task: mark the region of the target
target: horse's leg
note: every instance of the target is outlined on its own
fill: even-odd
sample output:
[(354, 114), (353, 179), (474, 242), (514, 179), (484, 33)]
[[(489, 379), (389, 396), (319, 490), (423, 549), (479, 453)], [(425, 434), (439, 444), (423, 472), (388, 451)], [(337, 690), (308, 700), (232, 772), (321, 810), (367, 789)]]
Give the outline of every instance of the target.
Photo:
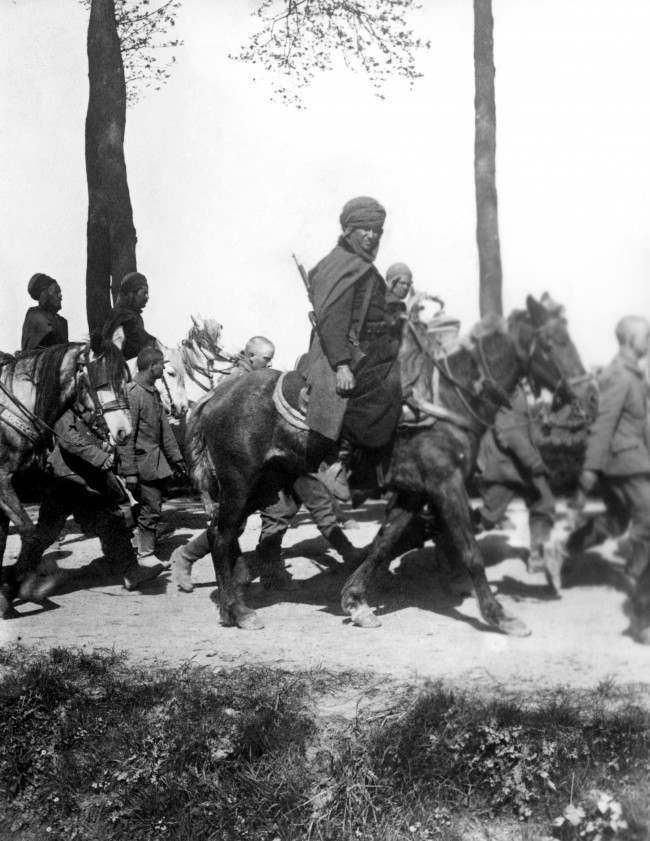
[(235, 625), (240, 628), (248, 630), (263, 629), (263, 624), (254, 611), (244, 604), (243, 591), (246, 582), (245, 567), (241, 558), (238, 540), (241, 526), (245, 519), (248, 490), (255, 484), (240, 473), (232, 472), (228, 476), (220, 477), (220, 500), (217, 524), (213, 521), (208, 530), (209, 537), (212, 547), (212, 555), (215, 574), (219, 590), (219, 606), (221, 622), (226, 626)]
[(367, 586), (374, 572), (381, 563), (390, 559), (393, 551), (421, 504), (420, 500), (410, 496), (398, 494), (392, 501), (383, 524), (372, 543), (366, 559), (344, 584), (341, 595), (341, 604), (344, 612), (350, 616), (355, 625), (366, 628), (377, 627), (382, 624), (371, 610), (367, 601)]
[(2, 571), (2, 566), (9, 528), (10, 519), (4, 512), (0, 510), (0, 617), (5, 617), (9, 615), (11, 611), (11, 598), (9, 590), (9, 584), (3, 582)]
[(474, 537), (469, 504), (463, 478), (459, 470), (437, 483), (430, 481), (426, 483), (431, 502), (441, 519), (441, 526), (445, 533), (442, 542), (464, 566), (471, 576), (481, 613), (486, 622), (507, 634), (518, 636), (528, 636), (530, 632), (523, 622), (507, 614), (492, 592), (487, 581), (483, 562), (479, 547)]
[(11, 475), (4, 470), (0, 470), (0, 509), (16, 526), (22, 536), (28, 535), (34, 531), (34, 525), (21, 503), (13, 487), (11, 479)]

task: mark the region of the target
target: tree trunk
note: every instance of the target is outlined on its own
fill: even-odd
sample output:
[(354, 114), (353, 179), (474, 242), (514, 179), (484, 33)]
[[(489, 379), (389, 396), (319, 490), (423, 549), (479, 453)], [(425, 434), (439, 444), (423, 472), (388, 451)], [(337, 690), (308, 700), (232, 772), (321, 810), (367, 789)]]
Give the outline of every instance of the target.
[(496, 115), (494, 77), (495, 73), (494, 58), (492, 0), (474, 0), (474, 54), (475, 76), (475, 183), (477, 218), (477, 240), (479, 256), (480, 284), (479, 304), (481, 316), (491, 313), (502, 315), (502, 274), (498, 226), (497, 196), (495, 170), (496, 142)]
[(126, 273), (136, 270), (135, 246), (137, 241), (128, 187), (123, 145), (126, 115), (126, 86), (120, 46), (115, 19), (114, 0), (91, 0), (87, 47), (89, 71), (89, 99), (85, 130), (86, 168), (89, 198), (87, 232), (86, 306), (90, 333), (102, 326), (111, 309), (111, 290), (115, 299), (122, 278)]

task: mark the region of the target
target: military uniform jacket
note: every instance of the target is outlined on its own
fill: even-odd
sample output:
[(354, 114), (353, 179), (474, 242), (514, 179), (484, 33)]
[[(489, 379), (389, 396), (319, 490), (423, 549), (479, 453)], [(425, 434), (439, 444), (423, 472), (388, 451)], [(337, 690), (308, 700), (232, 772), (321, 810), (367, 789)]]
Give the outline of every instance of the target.
[(619, 354), (599, 377), (599, 408), (597, 417), (589, 432), (584, 468), (611, 476), (621, 477), (650, 472), (650, 455), (648, 449), (646, 418), (647, 412), (646, 386), (642, 371), (636, 363)]
[(105, 467), (107, 458), (113, 453), (113, 448), (93, 431), (82, 417), (69, 410), (57, 422), (54, 427), (57, 438), (57, 443), (48, 460), (49, 469), (57, 479), (73, 482), (92, 493), (97, 493), (107, 497), (107, 502), (119, 501), (122, 495), (121, 489), (117, 486), (112, 472)]
[(139, 311), (126, 306), (116, 306), (107, 320), (102, 330), (104, 337), (111, 341), (116, 330), (121, 326), (124, 332), (124, 343), (122, 347), (122, 353), (126, 361), (135, 358), (144, 347), (156, 347), (157, 340), (145, 330), (143, 319)]
[(167, 419), (160, 396), (155, 386), (146, 386), (136, 380), (126, 385), (133, 428), (133, 433), (119, 449), (120, 455), (120, 471), (125, 475), (137, 475), (143, 482), (152, 482), (169, 478), (173, 474), (170, 465), (182, 461), (182, 456)]
[(544, 462), (538, 449), (532, 440), (532, 425), (528, 403), (524, 390), (519, 386), (511, 399), (511, 408), (501, 407), (497, 413), (494, 423), (494, 429), (488, 430), (482, 439), (479, 449), (478, 463), (484, 480), (492, 482), (521, 483), (528, 476), (545, 472)]
[(29, 351), (39, 348), (44, 348), (68, 342), (68, 330), (67, 319), (38, 305), (28, 309), (25, 318), (22, 331), (21, 346), (21, 351)]

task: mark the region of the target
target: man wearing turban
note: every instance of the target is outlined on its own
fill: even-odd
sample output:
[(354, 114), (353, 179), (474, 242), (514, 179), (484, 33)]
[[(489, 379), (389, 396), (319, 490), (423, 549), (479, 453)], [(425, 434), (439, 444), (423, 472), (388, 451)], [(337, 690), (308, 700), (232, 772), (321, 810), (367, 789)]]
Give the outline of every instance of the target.
[(309, 351), (301, 360), (299, 368), (306, 380), (309, 392), (307, 422), (313, 433), (333, 443), (343, 438), (355, 447), (377, 450), (391, 443), (400, 413), (401, 393), (397, 357), (399, 343), (386, 318), (386, 285), (373, 263), (377, 253), (387, 212), (373, 197), (358, 197), (346, 203), (340, 217), (342, 232), (336, 247), (310, 271), (309, 280), (316, 325)]
[(148, 301), (149, 296), (147, 278), (139, 272), (131, 272), (124, 276), (115, 305), (102, 330), (104, 337), (113, 342), (120, 348), (124, 357), (127, 361), (136, 357), (144, 347), (157, 347), (157, 340), (145, 330), (143, 319), (141, 314)]
[(68, 342), (68, 329), (67, 320), (58, 314), (62, 305), (62, 291), (56, 280), (42, 273), (34, 274), (28, 284), (28, 293), (39, 304), (28, 309), (25, 318), (22, 331), (21, 346), (21, 351), (29, 351)]

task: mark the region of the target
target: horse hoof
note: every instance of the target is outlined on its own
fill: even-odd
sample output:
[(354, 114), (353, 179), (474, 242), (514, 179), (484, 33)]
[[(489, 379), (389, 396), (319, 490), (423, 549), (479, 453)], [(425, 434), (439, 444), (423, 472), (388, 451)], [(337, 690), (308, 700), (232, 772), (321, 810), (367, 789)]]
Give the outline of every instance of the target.
[(520, 620), (515, 617), (506, 616), (498, 621), (497, 626), (500, 631), (506, 635), (518, 637), (526, 637), (531, 635), (531, 630)]
[(381, 622), (375, 614), (371, 611), (369, 607), (364, 607), (355, 611), (350, 614), (353, 624), (357, 627), (365, 628), (367, 629), (381, 627)]
[(255, 612), (253, 611), (242, 616), (237, 619), (237, 627), (243, 630), (260, 630), (264, 628), (264, 623), (259, 618)]

